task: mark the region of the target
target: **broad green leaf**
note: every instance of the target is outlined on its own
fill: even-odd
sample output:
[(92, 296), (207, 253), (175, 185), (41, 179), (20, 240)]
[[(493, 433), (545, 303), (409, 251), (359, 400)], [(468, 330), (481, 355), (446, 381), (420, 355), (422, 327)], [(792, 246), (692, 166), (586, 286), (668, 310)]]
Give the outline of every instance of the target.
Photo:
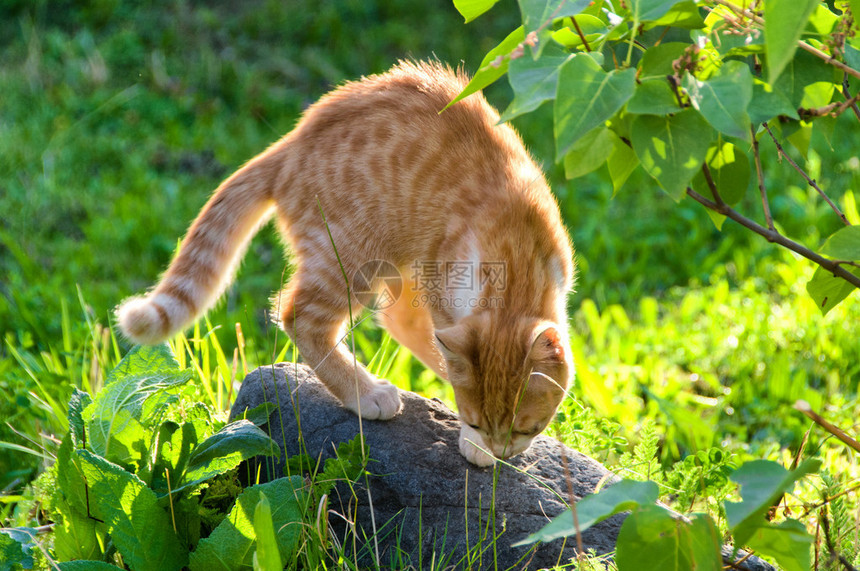
[(466, 97), (483, 89), (494, 82), (507, 73), (510, 59), (509, 55), (525, 38), (523, 28), (519, 27), (512, 32), (499, 44), (488, 53), (482, 61), (477, 72), (472, 78), (462, 92), (455, 97), (443, 110), (448, 108)]
[(555, 106), (555, 129), (557, 160), (561, 160), (579, 138), (611, 117), (632, 97), (635, 87), (635, 69), (608, 72), (603, 71), (594, 59), (587, 54), (578, 54), (569, 60), (562, 66), (558, 81), (558, 89)]
[(797, 43), (812, 12), (818, 4), (818, 0), (766, 0), (764, 5), (765, 19), (765, 29), (766, 55), (769, 83), (773, 84), (779, 77), (787, 65), (792, 60), (797, 47)]
[(598, 169), (608, 158), (615, 148), (616, 142), (621, 142), (613, 132), (603, 125), (592, 130), (573, 145), (564, 160), (565, 176), (569, 179), (577, 178)]
[(649, 23), (649, 27), (669, 26), (678, 28), (693, 29), (703, 28), (706, 25), (700, 13), (699, 8), (695, 2), (691, 0), (687, 0), (674, 4), (664, 15)]
[(766, 122), (775, 117), (782, 115), (799, 121), (799, 118), (796, 109), (786, 97), (780, 92), (773, 90), (771, 86), (755, 78), (753, 85), (753, 94), (752, 99), (747, 108), (747, 112), (753, 125), (759, 125)]
[(651, 21), (655, 21), (666, 15), (673, 6), (679, 2), (679, 0), (630, 0), (631, 7), (630, 12), (634, 20), (638, 22)]
[(640, 163), (634, 151), (629, 145), (618, 139), (614, 149), (607, 161), (608, 168), (613, 184), (613, 195), (619, 191), (630, 175)]
[[(806, 289), (808, 293), (813, 299), (821, 311), (824, 316), (849, 295), (858, 289), (854, 286), (840, 277), (834, 275), (822, 267), (818, 267), (809, 282), (807, 282)], [(853, 271), (854, 274), (860, 276), (860, 271)]]
[[(659, 492), (657, 484), (649, 481), (622, 480), (596, 493), (583, 498), (575, 504), (579, 531), (581, 532), (617, 513), (628, 511), (635, 508), (649, 506), (656, 502)], [(530, 535), (525, 539), (514, 544), (515, 547), (540, 541), (547, 542), (558, 538), (571, 536), (577, 534), (577, 528), (574, 524), (572, 509), (567, 509), (540, 530)]]
[(272, 516), (271, 506), (265, 494), (261, 492), (260, 497), (254, 512), (254, 529), (256, 537), (256, 550), (253, 556), (253, 566), (256, 571), (282, 571), (284, 567), (279, 551)]
[(682, 111), (675, 94), (665, 78), (643, 81), (637, 85), (633, 96), (627, 104), (627, 113), (636, 114), (665, 115)]
[[(610, 31), (602, 20), (594, 16), (586, 14), (580, 14), (570, 19), (576, 21), (583, 35), (589, 44), (595, 41)], [(578, 32), (574, 31), (571, 26), (567, 26), (553, 32), (551, 36), (555, 41), (569, 49), (575, 49), (583, 46), (583, 42)]]
[(826, 36), (830, 35), (839, 19), (839, 17), (830, 10), (825, 4), (818, 3), (808, 20), (807, 32), (821, 36), (822, 41), (826, 41)]
[(62, 510), (62, 522), (55, 522), (54, 533), (54, 552), (57, 559), (62, 561), (95, 559), (102, 556), (101, 544), (105, 540), (104, 533), (98, 531), (99, 522), (74, 509)]
[[(108, 376), (105, 387), (98, 393), (93, 401), (83, 412), (83, 417), (88, 423), (89, 446), (98, 455), (125, 463), (134, 456), (133, 449), (138, 448), (137, 443), (146, 436), (142, 422), (148, 421), (149, 413), (171, 398), (168, 391), (175, 389), (188, 382), (192, 375), (190, 371), (180, 371), (171, 350), (165, 345), (135, 347)], [(110, 446), (113, 441), (126, 449), (111, 454)], [(136, 455), (145, 454), (146, 445), (142, 444)]]
[(712, 136), (712, 129), (699, 113), (691, 108), (672, 116), (662, 116), (640, 115), (634, 119), (631, 132), (632, 145), (643, 167), (661, 186), (671, 196), (677, 201), (684, 196), (686, 188), (705, 160)]
[(93, 560), (78, 560), (74, 561), (69, 561), (61, 562), (57, 564), (61, 571), (115, 571), (122, 568), (110, 564), (103, 561)]
[[(751, 171), (749, 159), (746, 154), (733, 144), (722, 142), (709, 149), (705, 161), (708, 165), (712, 179), (723, 201), (731, 205), (735, 204), (743, 198), (749, 184)], [(712, 200), (714, 199), (713, 194), (705, 178), (704, 173), (700, 171), (694, 178), (692, 182), (693, 189), (700, 194)]]
[(278, 548), (282, 558), (288, 561), (297, 548), (301, 537), (302, 515), (306, 493), (303, 488), (303, 478), (299, 476), (288, 478), (281, 478), (265, 484), (248, 487), (237, 497), (236, 502), (228, 515), (208, 537), (200, 540), (195, 551), (191, 553), (189, 567), (190, 571), (237, 571), (244, 566), (252, 565), (256, 534), (253, 523), (253, 514), (263, 492), (268, 499), (271, 507), (272, 524), (277, 533)]
[(821, 248), (819, 253), (838, 260), (856, 261), (860, 260), (860, 227), (856, 226), (847, 226), (830, 235)]
[(522, 57), (510, 62), (508, 72), (508, 78), (515, 95), (512, 102), (502, 115), (499, 121), (506, 122), (522, 114), (530, 112), (536, 109), (543, 103), (556, 97), (558, 78), (560, 68), (571, 56), (558, 46), (551, 46), (544, 50), (539, 59), (535, 60), (531, 58)]
[(280, 447), (264, 432), (250, 421), (240, 420), (229, 424), (220, 431), (200, 443), (191, 453), (186, 470), (179, 485), (173, 491), (177, 491), (200, 483), (219, 474), (226, 472), (237, 466), (241, 461), (259, 455), (280, 457)]
[(15, 530), (11, 529), (5, 529), (0, 532), (0, 571), (12, 571), (19, 568), (30, 569), (33, 567), (34, 563), (33, 559), (22, 543), (12, 536)]
[(628, 516), (619, 532), (615, 560), (619, 571), (721, 571), (723, 567), (720, 549), (720, 533), (710, 516), (703, 514), (691, 514), (689, 523), (673, 517), (666, 509), (656, 505), (641, 506)]
[(545, 31), (539, 36), (538, 44), (532, 47), (532, 53), (535, 60), (539, 57), (551, 36), (552, 22), (561, 18), (578, 15), (585, 8), (589, 6), (592, 0), (518, 0), (524, 29), (526, 35), (541, 29)]
[(82, 447), (85, 440), (85, 423), (83, 417), (83, 410), (92, 403), (92, 399), (88, 393), (80, 391), (75, 387), (69, 402), (68, 411), (68, 416), (70, 435), (74, 447)]
[(639, 64), (640, 75), (640, 79), (644, 81), (649, 78), (656, 77), (665, 80), (666, 76), (674, 73), (672, 63), (681, 56), (689, 45), (689, 44), (681, 42), (667, 42), (667, 43), (654, 46), (645, 51)]
[(112, 541), (131, 569), (156, 569), (168, 571), (181, 569), (187, 562), (187, 552), (178, 542), (167, 512), (158, 505), (156, 495), (136, 476), (85, 449), (75, 452), (81, 460), (81, 466), (89, 488), (89, 502), (93, 514), (106, 523)]
[(466, 23), (471, 21), (491, 9), (499, 0), (453, 0), (454, 6), (464, 18)]
[(792, 490), (796, 481), (808, 474), (816, 472), (821, 467), (821, 461), (817, 459), (806, 459), (794, 470), (790, 472), (774, 461), (758, 460), (745, 463), (731, 475), (730, 479), (740, 485), (741, 502), (725, 502), (725, 509), (728, 522), (733, 533), (736, 544), (741, 545), (745, 544), (755, 529), (765, 521), (764, 516), (782, 496)]
[(258, 426), (262, 426), (268, 424), (271, 414), (277, 410), (277, 406), (273, 403), (266, 402), (251, 409), (246, 409), (242, 414), (238, 416), (251, 422)]
[(820, 82), (833, 83), (835, 79), (834, 72), (835, 68), (826, 64), (813, 55), (801, 49), (786, 66), (783, 72), (775, 83), (771, 83), (775, 90), (783, 93), (789, 100), (792, 106), (796, 108), (802, 105), (807, 94), (809, 86)]
[(707, 81), (701, 81), (688, 73), (684, 78), (684, 84), (693, 105), (712, 126), (726, 135), (750, 141), (750, 120), (746, 110), (753, 96), (753, 77), (745, 63), (737, 61), (727, 61), (718, 74)]
[(812, 568), (811, 549), (814, 539), (807, 531), (804, 525), (796, 520), (789, 519), (777, 524), (767, 523), (757, 528), (745, 543), (759, 554), (773, 557), (783, 571), (807, 571)]

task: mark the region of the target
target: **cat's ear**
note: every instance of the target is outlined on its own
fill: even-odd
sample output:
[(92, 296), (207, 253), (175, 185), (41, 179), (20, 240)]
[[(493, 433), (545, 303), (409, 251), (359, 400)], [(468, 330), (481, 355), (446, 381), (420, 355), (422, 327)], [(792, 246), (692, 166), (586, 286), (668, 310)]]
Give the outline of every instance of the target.
[(557, 325), (544, 323), (538, 326), (535, 331), (535, 335), (530, 352), (530, 356), (533, 361), (547, 363), (566, 364), (568, 360), (568, 354), (567, 343)]
[(466, 323), (460, 323), (456, 325), (442, 329), (435, 330), (435, 336), (436, 342), (442, 352), (463, 357), (467, 357), (471, 351), (472, 341), (472, 330)]

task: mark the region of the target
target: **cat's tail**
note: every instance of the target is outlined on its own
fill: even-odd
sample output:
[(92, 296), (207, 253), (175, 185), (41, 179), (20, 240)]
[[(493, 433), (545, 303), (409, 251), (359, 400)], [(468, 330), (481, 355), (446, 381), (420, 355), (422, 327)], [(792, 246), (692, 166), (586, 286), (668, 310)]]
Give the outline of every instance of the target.
[(187, 327), (217, 301), (229, 284), (251, 238), (269, 217), (273, 206), (272, 189), (279, 184), (281, 165), (276, 146), (247, 164), (219, 186), (192, 225), (181, 245), (178, 253), (156, 287), (146, 295), (126, 299), (117, 310), (117, 319), (122, 333), (136, 343), (149, 344), (159, 343)]

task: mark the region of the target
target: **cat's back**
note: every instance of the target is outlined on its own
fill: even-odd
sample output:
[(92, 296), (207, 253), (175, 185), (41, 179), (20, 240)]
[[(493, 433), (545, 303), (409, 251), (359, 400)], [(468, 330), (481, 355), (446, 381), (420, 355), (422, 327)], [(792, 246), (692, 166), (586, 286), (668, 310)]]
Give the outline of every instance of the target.
[[(469, 77), (438, 62), (401, 62), (387, 72), (346, 83), (323, 97), (308, 109), (294, 131), (285, 138), (293, 152), (284, 154), (293, 167), (289, 171), (303, 173), (305, 185), (313, 188), (312, 196), (329, 196), (354, 208), (358, 214), (395, 215), (409, 223), (427, 222), (434, 226), (443, 222), (427, 215), (429, 209), (449, 208), (456, 212), (472, 212), (486, 203), (509, 199), (536, 180), (543, 182), (542, 175), (512, 127), (497, 124), (500, 116), (479, 92), (445, 108), (468, 85)], [(544, 183), (538, 193), (549, 194)]]

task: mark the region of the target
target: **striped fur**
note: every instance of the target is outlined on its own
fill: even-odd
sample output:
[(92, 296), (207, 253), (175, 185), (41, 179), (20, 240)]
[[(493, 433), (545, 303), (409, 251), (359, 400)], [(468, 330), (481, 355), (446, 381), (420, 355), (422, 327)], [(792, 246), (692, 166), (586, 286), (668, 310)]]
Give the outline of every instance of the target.
[[(574, 374), (567, 341), (565, 304), (574, 276), (572, 249), (550, 189), (516, 133), (508, 125), (497, 125), (499, 116), (479, 93), (438, 114), (464, 88), (468, 78), (436, 63), (400, 63), (387, 73), (344, 84), (309, 108), (294, 130), (234, 174), (218, 188), (191, 227), (178, 254), (157, 286), (148, 295), (127, 299), (116, 312), (123, 334), (138, 343), (157, 343), (183, 329), (214, 304), (227, 287), (252, 235), (272, 214), (295, 255), (296, 271), (286, 289), (274, 298), (275, 313), (307, 361), (343, 404), (366, 418), (391, 418), (401, 406), (396, 388), (353, 365), (353, 358), (340, 339), (348, 316), (349, 302), (340, 265), (331, 244), (333, 239), (348, 277), (369, 260), (386, 260), (401, 270), (405, 288), (397, 303), (380, 311), (380, 320), (392, 336), (453, 385), (464, 426), (460, 451), (477, 465), (493, 462), (480, 448), (502, 457), (524, 450), (551, 419)], [(432, 290), (411, 280), (417, 263), (471, 263), (472, 288)], [(504, 284), (480, 285), (483, 261), (505, 267)], [(450, 303), (427, 303), (429, 293)]]

